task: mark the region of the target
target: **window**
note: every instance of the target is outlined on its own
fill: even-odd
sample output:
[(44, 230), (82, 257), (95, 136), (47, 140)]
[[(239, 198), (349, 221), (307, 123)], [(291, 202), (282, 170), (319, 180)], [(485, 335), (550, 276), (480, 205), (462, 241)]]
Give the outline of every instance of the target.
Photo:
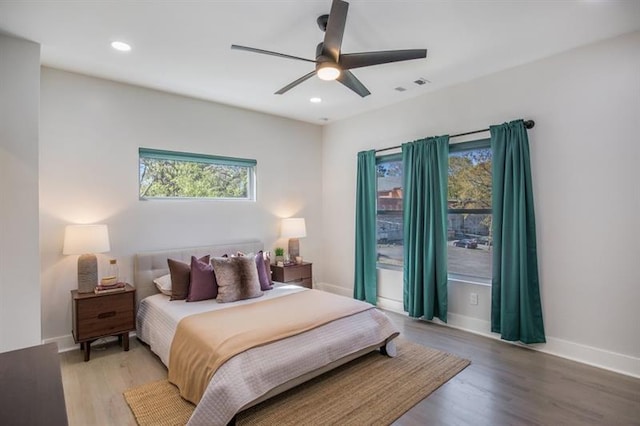
[(195, 198), (245, 200), (255, 200), (255, 169), (257, 162), (252, 160), (186, 153), (139, 148), (139, 199), (174, 199)]
[(376, 166), (377, 178), (377, 215), (376, 219), (377, 241), (377, 260), (378, 266), (395, 267), (401, 267), (403, 263), (403, 198), (402, 183), (403, 175), (401, 154), (378, 157)]
[[(474, 141), (450, 145), (448, 185), (448, 270), (450, 277), (477, 282), (489, 282), (492, 276), (491, 199), (491, 164), (492, 156), (489, 139)], [(400, 268), (403, 264), (403, 169), (401, 153), (378, 157), (377, 165), (377, 266), (384, 268)]]
[(489, 281), (492, 276), (492, 255), (491, 222), (492, 218), (491, 201), (492, 171), (492, 155), (489, 139), (450, 145), (448, 187), (448, 269), (450, 276), (462, 279), (471, 277)]

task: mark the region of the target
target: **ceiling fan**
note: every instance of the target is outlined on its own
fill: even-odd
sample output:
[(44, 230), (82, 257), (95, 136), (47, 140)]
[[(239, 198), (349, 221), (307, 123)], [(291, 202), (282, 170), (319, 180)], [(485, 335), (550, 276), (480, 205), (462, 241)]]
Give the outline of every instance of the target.
[(427, 49), (411, 49), (341, 54), (341, 47), (349, 4), (341, 0), (333, 0), (329, 15), (322, 15), (317, 20), (320, 29), (325, 32), (324, 40), (316, 46), (316, 60), (314, 60), (261, 49), (232, 44), (231, 49), (240, 50), (315, 63), (315, 70), (301, 77), (274, 93), (281, 95), (315, 75), (324, 80), (336, 80), (362, 97), (369, 95), (369, 91), (355, 76), (350, 70), (356, 68), (415, 59), (426, 58)]

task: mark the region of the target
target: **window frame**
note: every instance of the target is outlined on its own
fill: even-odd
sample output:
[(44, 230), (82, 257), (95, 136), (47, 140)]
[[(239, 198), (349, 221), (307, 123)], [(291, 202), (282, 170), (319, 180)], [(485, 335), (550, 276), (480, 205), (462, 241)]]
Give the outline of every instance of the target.
[[(257, 160), (204, 154), (163, 150), (139, 147), (138, 152), (138, 196), (140, 201), (159, 200), (196, 200), (219, 201), (246, 201), (255, 202), (257, 198), (256, 176)], [(142, 182), (140, 172), (140, 163), (143, 158), (150, 159), (199, 163), (227, 166), (243, 167), (247, 169), (247, 197), (173, 197), (141, 196), (141, 189)]]
[[(474, 150), (477, 149), (491, 149), (491, 138), (484, 138), (470, 141), (451, 144), (449, 144), (449, 154), (454, 153)], [(492, 277), (485, 277), (463, 274), (452, 272), (448, 268), (447, 272), (448, 280), (452, 281), (484, 285), (491, 285)], [(493, 215), (493, 208), (477, 209), (451, 209), (447, 208), (447, 216), (450, 214), (488, 214)]]
[[(476, 149), (491, 149), (491, 138), (484, 138), (465, 142), (453, 143), (449, 143), (449, 155), (452, 153), (468, 151)], [(448, 270), (447, 272), (448, 280), (452, 281), (484, 285), (490, 286), (492, 278), (453, 273)], [(447, 215), (452, 214), (493, 214), (492, 208), (484, 209), (451, 209), (447, 208)], [(376, 156), (376, 168), (380, 163), (402, 160), (402, 153), (394, 153), (378, 156)], [(404, 252), (403, 255), (403, 266), (392, 265), (376, 261), (376, 269), (384, 269), (402, 271), (404, 266)], [(390, 212), (388, 212), (378, 210), (377, 205), (378, 182), (376, 177), (376, 220), (380, 213), (385, 214)], [(401, 184), (404, 188), (404, 176)], [(376, 246), (378, 241), (378, 237), (376, 233)], [(404, 244), (404, 235), (403, 237), (403, 246)]]

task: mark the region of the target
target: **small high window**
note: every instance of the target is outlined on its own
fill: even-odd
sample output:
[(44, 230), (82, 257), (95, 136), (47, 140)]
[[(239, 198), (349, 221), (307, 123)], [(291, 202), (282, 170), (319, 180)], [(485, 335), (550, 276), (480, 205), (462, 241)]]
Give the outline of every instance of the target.
[(255, 169), (257, 164), (256, 160), (245, 159), (140, 148), (139, 153), (139, 199), (195, 199), (246, 200), (255, 201)]

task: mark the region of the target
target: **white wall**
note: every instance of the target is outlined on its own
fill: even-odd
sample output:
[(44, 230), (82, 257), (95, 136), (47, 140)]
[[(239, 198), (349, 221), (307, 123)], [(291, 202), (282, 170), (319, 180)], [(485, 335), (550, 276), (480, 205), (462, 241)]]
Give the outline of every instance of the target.
[[(141, 251), (193, 246), (255, 238), (261, 239), (269, 250), (278, 242), (280, 218), (294, 215), (306, 218), (308, 237), (300, 240), (301, 252), (306, 259), (314, 262), (314, 278), (318, 278), (322, 259), (320, 255), (321, 205), (321, 127), (240, 109), (43, 67), (41, 85), (40, 204), (42, 287), (42, 333), (44, 338), (52, 339), (69, 335), (71, 330), (70, 290), (76, 288), (76, 256), (62, 256), (64, 225), (71, 223), (106, 223), (109, 227), (112, 252), (99, 256), (99, 265), (104, 267), (108, 258), (116, 258), (126, 278), (132, 280), (132, 254)], [(139, 201), (138, 196), (138, 147), (142, 147), (257, 159), (257, 202), (211, 201)]]
[(38, 133), (40, 62), (40, 45), (0, 34), (0, 352), (41, 344), (40, 311), (40, 280), (38, 238)]
[[(428, 136), (473, 130), (519, 118), (534, 119), (537, 124), (529, 133), (537, 224), (541, 293), (548, 344), (538, 347), (548, 352), (640, 376), (640, 315), (639, 240), (640, 190), (638, 184), (640, 105), (640, 32), (574, 50), (533, 63), (508, 70), (326, 126), (323, 135), (323, 243), (325, 248), (323, 288), (351, 295), (353, 282), (356, 153), (361, 150), (387, 147)], [(449, 283), (449, 324), (482, 333), (490, 333), (490, 288), (476, 285)], [(380, 271), (379, 295), (381, 307), (402, 308), (402, 272)], [(469, 292), (479, 292), (479, 306), (469, 306)]]

